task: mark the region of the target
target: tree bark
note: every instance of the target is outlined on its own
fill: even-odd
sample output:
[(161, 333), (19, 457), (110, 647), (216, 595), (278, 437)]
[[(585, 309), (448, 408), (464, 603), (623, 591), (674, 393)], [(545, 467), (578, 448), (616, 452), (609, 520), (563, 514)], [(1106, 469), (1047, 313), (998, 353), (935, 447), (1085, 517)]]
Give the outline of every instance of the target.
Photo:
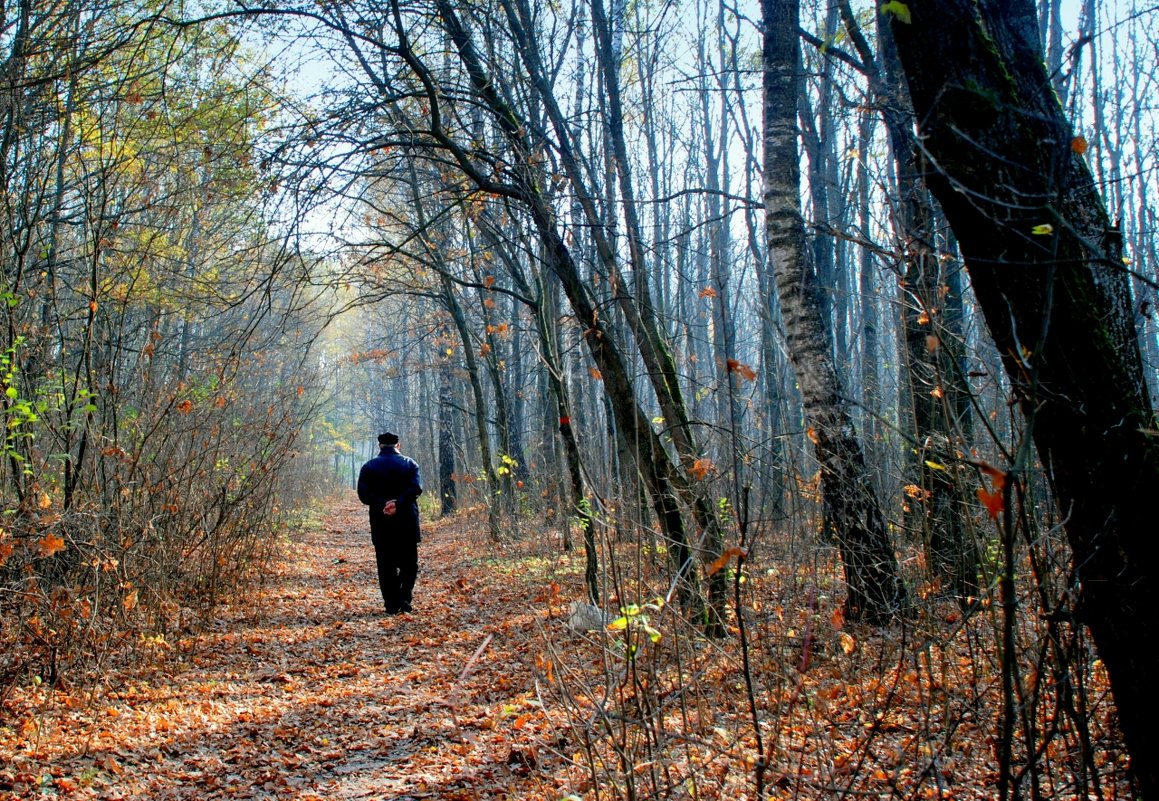
[(446, 351), (449, 341), (449, 332), (444, 326), (439, 347), (445, 350), (439, 357), (438, 442), (438, 457), (440, 484), (441, 515), (446, 516), (454, 513), (457, 503), (457, 487), (455, 479), (455, 461), (453, 419), (454, 398), (451, 361)]
[(896, 616), (904, 606), (906, 593), (888, 536), (884, 519), (847, 406), (840, 392), (829, 339), (809, 259), (810, 255), (799, 201), (800, 172), (796, 124), (800, 77), (799, 0), (763, 0), (764, 32), (764, 107), (766, 235), (785, 327), (790, 358), (797, 373), (810, 434), (821, 469), (821, 487), (827, 515), (840, 547), (847, 586), (846, 613), (849, 620), (883, 624)]
[(959, 241), (976, 296), (1021, 405), (1062, 514), (1079, 582), (1076, 615), (1088, 626), (1109, 675), (1133, 771), (1143, 798), (1159, 799), (1159, 742), (1152, 730), (1159, 713), (1159, 698), (1150, 683), (1159, 672), (1159, 657), (1152, 645), (1159, 631), (1159, 548), (1153, 532), (1153, 499), (1159, 484), (1159, 444), (1153, 435), (1155, 422), (1145, 387), (1118, 231), (1112, 226), (1045, 70), (1032, 0), (923, 0), (909, 3), (907, 18), (891, 21), (921, 131), (926, 181), (940, 202)]

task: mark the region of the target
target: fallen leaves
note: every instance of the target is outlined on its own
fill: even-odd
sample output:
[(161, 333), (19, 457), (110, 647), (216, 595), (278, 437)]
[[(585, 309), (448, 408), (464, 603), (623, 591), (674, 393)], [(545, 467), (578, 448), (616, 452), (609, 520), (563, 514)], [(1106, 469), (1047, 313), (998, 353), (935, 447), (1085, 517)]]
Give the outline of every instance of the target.
[[(225, 610), (221, 622), (183, 649), (157, 637), (132, 643), (129, 652), (153, 654), (141, 667), (110, 667), (104, 682), (112, 688), (96, 703), (81, 701), (66, 691), (39, 684), (0, 709), (0, 798), (45, 792), (63, 798), (186, 799), (291, 797), (302, 800), (357, 797), (498, 798), (553, 798), (558, 759), (543, 747), (553, 740), (545, 713), (531, 690), (531, 670), (522, 670), (526, 603), (512, 603), (511, 576), (470, 563), (475, 552), (431, 526), (421, 551), (423, 569), (416, 592), (416, 614), (397, 618), (382, 617), (363, 508), (347, 504), (330, 524), (297, 543), (266, 594)], [(145, 595), (128, 586), (117, 603), (126, 613), (141, 614)], [(56, 553), (65, 541), (52, 533), (36, 543), (37, 552)], [(22, 726), (12, 726), (15, 710), (24, 709)], [(0, 530), (0, 546), (13, 546), (7, 534)]]

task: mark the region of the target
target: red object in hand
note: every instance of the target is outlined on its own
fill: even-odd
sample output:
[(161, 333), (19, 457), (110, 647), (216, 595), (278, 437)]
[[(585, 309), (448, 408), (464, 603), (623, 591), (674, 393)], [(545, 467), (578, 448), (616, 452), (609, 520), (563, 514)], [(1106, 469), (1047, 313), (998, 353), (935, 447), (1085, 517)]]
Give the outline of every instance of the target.
[(391, 500), (386, 503), (384, 509), (384, 513), (389, 516), (395, 514), (396, 508), (396, 500)]

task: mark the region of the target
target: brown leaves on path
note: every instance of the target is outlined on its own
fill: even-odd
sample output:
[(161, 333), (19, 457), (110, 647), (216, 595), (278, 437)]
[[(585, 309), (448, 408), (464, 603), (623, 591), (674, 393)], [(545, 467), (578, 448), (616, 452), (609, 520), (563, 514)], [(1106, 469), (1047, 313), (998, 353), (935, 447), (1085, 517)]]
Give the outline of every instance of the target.
[(9, 696), (0, 710), (0, 798), (151, 799), (529, 799), (565, 796), (552, 780), (551, 729), (533, 693), (530, 670), (522, 669), (524, 645), (534, 624), (511, 575), (487, 570), (466, 542), (465, 521), (425, 525), (413, 615), (383, 616), (364, 510), (351, 499), (334, 512), (319, 530), (296, 535), (264, 588), (234, 608), (225, 609), (210, 630), (143, 668), (108, 670), (103, 687), (87, 696), (41, 687)]

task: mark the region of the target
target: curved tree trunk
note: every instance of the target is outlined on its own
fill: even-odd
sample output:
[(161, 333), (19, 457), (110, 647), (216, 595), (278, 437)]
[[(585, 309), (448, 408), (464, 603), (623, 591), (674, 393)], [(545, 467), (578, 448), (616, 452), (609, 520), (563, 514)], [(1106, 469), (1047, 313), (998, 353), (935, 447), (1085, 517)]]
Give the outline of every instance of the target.
[[(571, 251), (557, 227), (555, 216), (538, 183), (526, 129), (512, 108), (499, 95), (453, 5), (444, 0), (435, 3), (447, 32), (482, 102), (486, 104), (517, 158), (515, 168), (517, 184), (510, 188), (531, 217), (542, 245), (544, 260), (557, 277), (583, 330), (585, 343), (602, 376), (605, 392), (615, 414), (617, 428), (631, 437), (638, 449), (637, 461), (647, 486), (652, 506), (667, 541), (669, 558), (675, 573), (673, 581), (681, 600), (693, 617), (704, 618), (703, 598), (699, 592), (692, 545), (688, 537), (679, 502), (680, 493), (687, 491), (687, 479), (677, 471), (637, 400), (626, 359), (591, 298)], [(473, 174), (472, 180), (486, 180)]]
[(1151, 682), (1159, 672), (1159, 653), (1152, 647), (1159, 632), (1159, 542), (1153, 533), (1154, 495), (1159, 486), (1159, 442), (1145, 385), (1117, 229), (1113, 229), (1045, 70), (1032, 0), (924, 0), (908, 4), (906, 19), (893, 19), (892, 27), (921, 129), (926, 181), (939, 200), (960, 243), (978, 301), (1030, 426), (1033, 439), (1062, 513), (1079, 580), (1077, 614), (1088, 627), (1108, 671), (1134, 773), (1144, 798), (1159, 799), (1159, 741), (1153, 733), (1159, 702)]
[(886, 623), (901, 611), (907, 598), (877, 496), (873, 487), (845, 400), (841, 395), (810, 256), (799, 199), (800, 174), (797, 135), (797, 108), (800, 67), (798, 42), (799, 0), (763, 0), (765, 108), (764, 112), (766, 233), (790, 354), (799, 382), (809, 431), (821, 469), (821, 487), (828, 520), (839, 543), (847, 585), (846, 615), (851, 621)]

